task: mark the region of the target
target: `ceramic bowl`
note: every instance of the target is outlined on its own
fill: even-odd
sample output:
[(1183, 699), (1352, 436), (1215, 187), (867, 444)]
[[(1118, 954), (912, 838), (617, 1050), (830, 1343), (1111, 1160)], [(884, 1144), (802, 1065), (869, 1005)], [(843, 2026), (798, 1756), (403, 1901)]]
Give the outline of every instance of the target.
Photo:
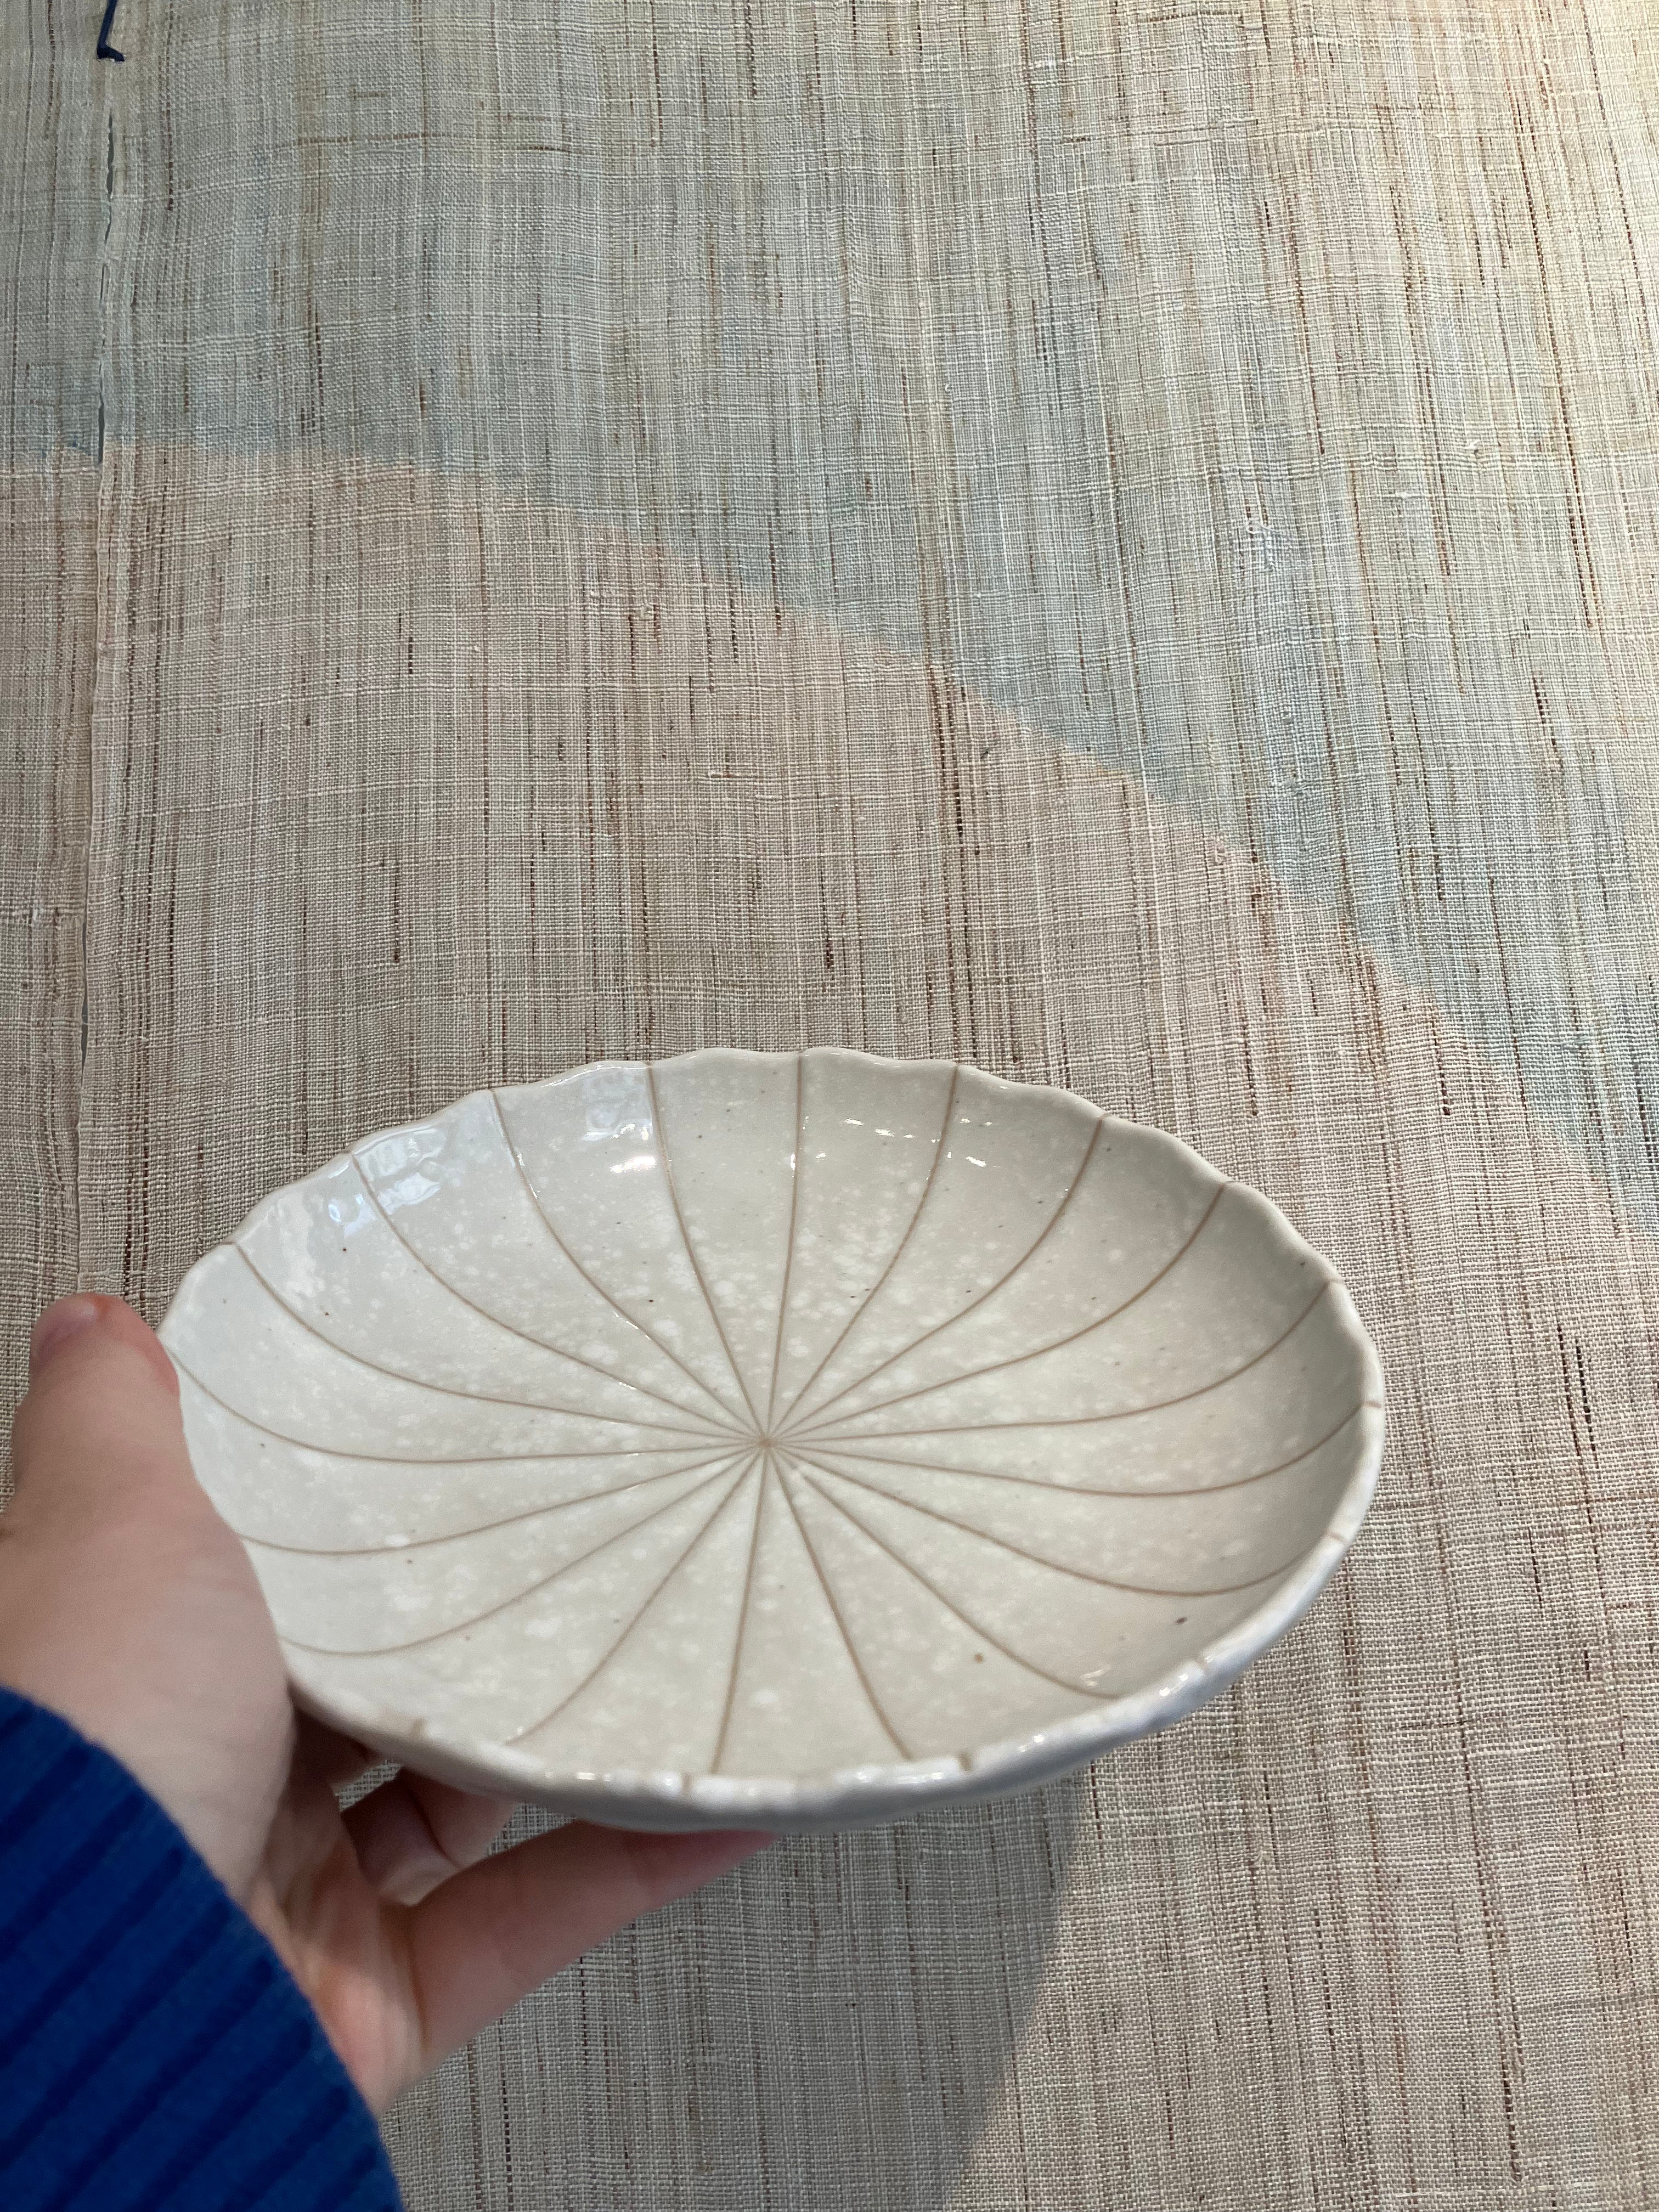
[(1106, 1117), (1080, 1098), (937, 1061), (899, 1062), (830, 1049), (784, 1057), (713, 1050), (654, 1065), (601, 1063), (536, 1085), (473, 1094), (425, 1122), (380, 1134), (264, 1202), (185, 1279), (164, 1325), (198, 1474), (250, 1551), (303, 1706), (387, 1755), (453, 1782), (631, 1826), (851, 1825), (1030, 1785), (1194, 1709), (1297, 1619), (1351, 1542), (1371, 1494), (1383, 1436), (1380, 1368), (1346, 1292), (1275, 1207), (1164, 1133)]

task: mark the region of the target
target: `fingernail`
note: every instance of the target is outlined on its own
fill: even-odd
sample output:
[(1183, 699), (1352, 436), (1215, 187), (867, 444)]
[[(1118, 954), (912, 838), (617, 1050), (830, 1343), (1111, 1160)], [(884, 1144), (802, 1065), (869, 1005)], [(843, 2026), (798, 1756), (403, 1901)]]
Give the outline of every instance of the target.
[(68, 1343), (99, 1321), (99, 1308), (96, 1300), (88, 1295), (66, 1297), (48, 1309), (35, 1325), (30, 1341), (30, 1375), (38, 1376)]

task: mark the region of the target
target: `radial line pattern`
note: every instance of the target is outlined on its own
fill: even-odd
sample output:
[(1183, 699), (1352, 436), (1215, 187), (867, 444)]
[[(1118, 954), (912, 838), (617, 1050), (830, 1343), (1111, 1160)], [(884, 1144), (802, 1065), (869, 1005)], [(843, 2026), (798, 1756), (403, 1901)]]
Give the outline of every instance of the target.
[(640, 1334), (712, 1400), (728, 1419), (742, 1420), (743, 1416), (729, 1405), (681, 1357), (602, 1286), (560, 1236), (524, 1164), (517, 1145), (511, 1133), (498, 1092), (493, 1090), (489, 1093), (504, 1146), (532, 1206), (555, 1246), (588, 1288), (623, 1321)]
[(797, 1471), (808, 1487), (931, 1594), (936, 1601), (978, 1637), (1015, 1663), (1061, 1689), (1087, 1697), (1095, 1694), (1090, 1686), (1053, 1674), (1022, 1656), (974, 1620), (930, 1578), (829, 1492), (808, 1472), (805, 1465), (796, 1459)]
[(797, 1244), (797, 1230), (804, 1133), (805, 1054), (797, 1054), (795, 1066), (795, 1128), (791, 1158), (791, 1196), (785, 1261), (767, 1404), (766, 1424), (769, 1430), (775, 1413), (786, 1322), (793, 1281)]
[[(522, 1603), (611, 1547), (635, 1535), (653, 1521), (703, 1492), (720, 1479), (724, 1468), (719, 1468), (689, 1491), (658, 1507), (507, 1599), (441, 1629), (400, 1643), (350, 1650), (317, 1646), (283, 1637), (292, 1648), (336, 1657), (379, 1657), (430, 1645), (465, 1632)], [(676, 1564), (681, 1564), (711, 1523), (706, 1522)], [(739, 1455), (734, 1453), (726, 1456), (726, 1468)], [(709, 1520), (718, 1517), (720, 1506)]]
[(660, 1112), (654, 1069), (647, 1064), (647, 1077), (653, 1127), (657, 1137), (664, 1180), (685, 1252), (702, 1296), (749, 1414), (757, 1432), (763, 1426), (757, 1412), (745, 1378), (733, 1352), (721, 1316), (711, 1292), (689, 1229), (674, 1176), (665, 1128)]
[[(814, 1448), (840, 1462), (851, 1461), (857, 1464), (925, 1471), (1013, 1484), (1062, 1496), (1119, 1500), (1156, 1500), (1217, 1496), (1249, 1486), (1297, 1466), (1331, 1443), (1365, 1409), (1380, 1410), (1380, 1401), (1361, 1400), (1326, 1434), (1291, 1457), (1271, 1467), (1221, 1482), (1177, 1488), (1127, 1488), (1056, 1483), (1001, 1469), (970, 1468), (933, 1461), (856, 1453), (839, 1445), (817, 1440)], [(930, 1432), (915, 1431), (919, 1437)]]
[[(946, 1330), (970, 1316), (1012, 1282), (1036, 1255), (1066, 1213), (1084, 1180), (1105, 1125), (1104, 1116), (1097, 1119), (1080, 1160), (1060, 1200), (1032, 1243), (994, 1282), (955, 1313), (942, 1319), (869, 1369), (856, 1382), (843, 1386), (812, 1409), (812, 1420), (815, 1424), (834, 1406)], [(1136, 1301), (1133, 1297), (1116, 1311), (1122, 1312)]]
[(894, 1727), (871, 1681), (829, 1577), (790, 1492), (783, 1469), (789, 1461), (787, 1454), (778, 1456), (778, 1489), (786, 1504), (839, 1632), (848, 1659), (872, 1713), (901, 1757), (908, 1762), (917, 1757)]
[(364, 1173), (356, 1154), (351, 1156), (364, 1190), (378, 1216), (402, 1249), (447, 1295), (509, 1337), (551, 1353), (599, 1376), (603, 1381), (619, 1385), (702, 1425), (708, 1417), (628, 1376), (611, 1371), (583, 1356), (508, 1322), (461, 1291), (417, 1250), (397, 1224)]
[(672, 1467), (624, 1483), (534, 1506), (515, 1514), (458, 1530), (375, 1545), (349, 1547), (320, 1547), (283, 1544), (252, 1535), (240, 1528), (234, 1531), (246, 1545), (279, 1553), (318, 1558), (356, 1558), (398, 1554), (460, 1541), (583, 1504), (608, 1500), (653, 1485), (713, 1468), (730, 1461), (734, 1455), (729, 1450), (686, 1465)]
[(738, 1494), (762, 1455), (755, 1451), (744, 1464), (718, 1505), (657, 1583), (598, 1662), (563, 1698), (534, 1722), (502, 1739), (507, 1745), (522, 1741), (550, 1724), (600, 1674), (720, 1518), (728, 1504)]
[[(954, 1374), (940, 1381), (858, 1408), (842, 1417), (843, 1421), (859, 1419), (957, 1385), (1016, 1367), (1066, 1347), (1119, 1320), (1162, 1284), (1193, 1250), (1212, 1217), (1223, 1194), (1234, 1185), (1224, 1183), (1218, 1187), (1193, 1231), (1155, 1275), (1116, 1309), (1043, 1346)], [(819, 1417), (832, 1401), (815, 1410), (811, 1422), (795, 1432), (804, 1436), (820, 1433)]]
[(898, 1243), (881, 1273), (786, 1410), (784, 1425), (794, 1423), (807, 1395), (886, 1285), (908, 1245), (932, 1195), (946, 1149), (962, 1070), (960, 1066), (953, 1066), (933, 1157), (920, 1198)]
[(761, 1528), (769, 1475), (775, 1481), (775, 1462), (769, 1447), (763, 1453), (760, 1480), (757, 1483), (754, 1510), (744, 1579), (741, 1595), (728, 1684), (709, 1772), (720, 1772), (732, 1720), (759, 1549)]
[(706, 1425), (695, 1428), (592, 1412), (586, 1409), (504, 1397), (492, 1394), (467, 1390), (410, 1376), (374, 1361), (327, 1336), (277, 1292), (239, 1243), (230, 1248), (236, 1251), (276, 1305), (300, 1327), (337, 1355), (365, 1370), (414, 1388), (477, 1403), (494, 1404), (512, 1409), (695, 1437), (701, 1441), (709, 1441), (721, 1431)]
[(1141, 1584), (1073, 1567), (1046, 1558), (946, 1513), (872, 1484), (799, 1451), (793, 1455), (799, 1462), (910, 1510), (1051, 1571), (1099, 1587), (1153, 1598), (1197, 1599), (1237, 1594), (1285, 1576), (1310, 1547), (1302, 1547), (1290, 1562), (1260, 1576), (1231, 1584), (1203, 1588), (1172, 1589)]
[(1282, 1346), (1303, 1326), (1333, 1284), (1328, 1278), (1298, 1316), (1279, 1336), (1241, 1364), (1203, 1385), (1170, 1398), (1099, 1413), (1070, 1416), (1040, 1416), (1009, 1421), (983, 1419), (967, 1423), (932, 1425), (920, 1428), (878, 1431), (839, 1429), (828, 1437), (812, 1429), (799, 1432), (801, 1437), (822, 1447), (838, 1436), (847, 1436), (853, 1441), (890, 1440), (930, 1436), (1025, 1429), (1086, 1426), (1130, 1419), (1194, 1401), (1246, 1374)]
[[(553, 1463), (592, 1459), (634, 1458), (684, 1452), (686, 1445), (627, 1446), (605, 1447), (562, 1452), (517, 1452), (416, 1456), (402, 1450), (394, 1453), (359, 1451), (332, 1445), (320, 1445), (279, 1430), (237, 1408), (207, 1385), (173, 1348), (169, 1351), (173, 1364), (191, 1386), (234, 1420), (294, 1449), (313, 1453), (322, 1457), (378, 1466), (423, 1467)], [(713, 1436), (697, 1436), (697, 1443), (713, 1442)]]

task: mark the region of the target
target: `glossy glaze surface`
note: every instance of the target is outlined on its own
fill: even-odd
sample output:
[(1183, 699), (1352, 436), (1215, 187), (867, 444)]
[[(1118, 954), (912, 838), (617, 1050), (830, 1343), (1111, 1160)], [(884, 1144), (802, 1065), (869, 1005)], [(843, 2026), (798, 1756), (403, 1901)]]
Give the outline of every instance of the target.
[(885, 1817), (933, 1798), (1017, 1788), (1194, 1707), (1300, 1613), (1353, 1534), (1373, 1485), (1382, 1437), (1381, 1376), (1345, 1292), (1273, 1206), (1163, 1133), (1105, 1118), (1080, 1099), (952, 1066), (817, 1051), (797, 1058), (713, 1051), (654, 1066), (603, 1063), (542, 1085), (468, 1097), (430, 1121), (380, 1135), (266, 1201), (188, 1277), (166, 1322), (198, 1473), (250, 1549), (305, 1702), (366, 1740), (428, 1770), (640, 1826), (749, 1819), (794, 1826)]

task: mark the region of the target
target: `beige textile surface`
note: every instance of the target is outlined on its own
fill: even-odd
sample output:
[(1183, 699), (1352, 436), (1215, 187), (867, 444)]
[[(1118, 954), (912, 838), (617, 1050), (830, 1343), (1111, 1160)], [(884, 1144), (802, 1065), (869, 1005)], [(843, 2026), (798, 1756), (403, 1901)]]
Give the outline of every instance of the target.
[(1163, 1124), (1273, 1195), (1346, 1273), (1391, 1376), (1394, 1441), (1369, 1531), (1312, 1617), (1215, 1707), (1040, 1796), (868, 1834), (792, 1842), (573, 1969), (400, 2103), (387, 2133), (413, 2212), (860, 2212), (1659, 2205), (1659, 851), (1655, 596), (1659, 580), (1659, 39), (1645, 7), (1440, 0), (123, 0), (120, 65), (94, 61), (97, 1), (11, 0), (0, 51), (2, 1345), (15, 1385), (31, 1311), (77, 1282), (162, 1309), (184, 1267), (271, 1185), (478, 1084), (712, 1042), (957, 1054)]

